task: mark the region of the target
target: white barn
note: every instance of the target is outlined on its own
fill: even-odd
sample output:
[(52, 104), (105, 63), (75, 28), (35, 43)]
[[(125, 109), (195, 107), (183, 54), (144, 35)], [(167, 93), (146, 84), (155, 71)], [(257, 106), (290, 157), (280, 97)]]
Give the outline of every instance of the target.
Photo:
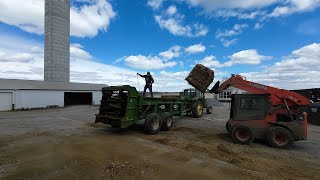
[(246, 91), (233, 87), (229, 87), (222, 92), (217, 95), (217, 100), (223, 102), (231, 102), (231, 95), (236, 94), (242, 94), (246, 93)]
[(67, 82), (54, 82), (42, 81), (26, 80), (4, 79), (0, 79), (0, 111), (14, 110), (19, 109), (23, 109), (44, 108), (52, 106), (63, 107), (67, 105), (87, 104), (96, 105), (100, 105), (101, 95), (101, 89), (107, 85), (101, 84), (73, 83)]

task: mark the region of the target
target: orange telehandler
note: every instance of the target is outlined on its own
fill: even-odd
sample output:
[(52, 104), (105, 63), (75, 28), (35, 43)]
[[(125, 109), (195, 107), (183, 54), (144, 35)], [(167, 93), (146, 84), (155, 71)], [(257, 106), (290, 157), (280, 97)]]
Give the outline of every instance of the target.
[(226, 124), (226, 128), (234, 142), (242, 144), (250, 144), (255, 139), (259, 139), (266, 140), (269, 145), (279, 148), (286, 148), (292, 145), (295, 141), (307, 139), (307, 115), (305, 111), (307, 106), (309, 105), (309, 99), (301, 95), (291, 91), (276, 88), (248, 81), (242, 75), (233, 75), (219, 86), (219, 82), (209, 91), (212, 93), (220, 93), (230, 86), (246, 91), (248, 94), (240, 94), (232, 95), (231, 105), (230, 118)]

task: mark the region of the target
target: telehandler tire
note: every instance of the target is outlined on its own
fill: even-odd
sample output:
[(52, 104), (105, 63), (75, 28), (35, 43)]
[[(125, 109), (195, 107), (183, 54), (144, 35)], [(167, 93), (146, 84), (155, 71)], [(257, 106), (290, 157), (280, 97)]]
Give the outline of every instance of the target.
[(172, 128), (173, 124), (173, 118), (171, 114), (172, 113), (166, 112), (165, 112), (160, 115), (161, 125), (161, 130), (164, 131), (168, 131)]
[(193, 102), (191, 110), (193, 117), (198, 118), (202, 116), (203, 114), (203, 105), (202, 101), (198, 100), (198, 101)]
[(161, 127), (160, 121), (160, 117), (156, 113), (152, 113), (146, 116), (148, 117), (145, 118), (144, 129), (144, 133), (146, 134), (153, 135), (157, 134), (160, 130), (160, 125)]
[(231, 136), (234, 142), (241, 144), (251, 144), (253, 142), (254, 138), (254, 134), (252, 130), (248, 127), (244, 126), (237, 126), (232, 129)]
[(294, 138), (292, 133), (287, 129), (282, 127), (276, 126), (270, 128), (267, 133), (267, 142), (268, 142), (270, 146), (275, 147), (281, 149), (287, 148), (291, 146), (294, 142)]

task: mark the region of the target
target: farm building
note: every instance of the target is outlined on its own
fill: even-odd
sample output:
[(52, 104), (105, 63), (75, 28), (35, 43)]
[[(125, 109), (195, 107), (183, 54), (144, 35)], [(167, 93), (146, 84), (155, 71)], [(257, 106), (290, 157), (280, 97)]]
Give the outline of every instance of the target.
[(0, 111), (20, 109), (43, 108), (54, 106), (65, 107), (63, 106), (71, 105), (86, 104), (99, 105), (101, 97), (101, 88), (107, 85), (99, 84), (73, 83), (67, 82), (51, 82), (45, 81), (23, 80), (4, 79), (0, 79)]
[(228, 87), (227, 89), (222, 91), (221, 93), (217, 94), (217, 100), (221, 102), (231, 102), (231, 95), (236, 94), (242, 94), (246, 92), (246, 91), (236, 88), (232, 87)]

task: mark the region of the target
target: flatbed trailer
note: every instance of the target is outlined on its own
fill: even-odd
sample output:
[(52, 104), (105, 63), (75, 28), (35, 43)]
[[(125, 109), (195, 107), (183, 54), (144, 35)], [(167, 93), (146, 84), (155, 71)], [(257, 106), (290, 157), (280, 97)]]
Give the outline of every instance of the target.
[(95, 123), (99, 122), (110, 125), (116, 128), (127, 128), (135, 124), (139, 121), (144, 119), (145, 121), (144, 125), (145, 133), (150, 134), (157, 134), (161, 128), (161, 130), (170, 130), (173, 124), (172, 120), (173, 116), (182, 116), (191, 114), (195, 117), (201, 117), (204, 109), (206, 107), (207, 113), (212, 114), (212, 107), (208, 105), (203, 95), (196, 90), (188, 89), (181, 93), (180, 96), (164, 96), (160, 98), (156, 98), (144, 97), (139, 94), (135, 87), (127, 86), (116, 86), (106, 87), (102, 89), (102, 98), (99, 112), (96, 116)]

